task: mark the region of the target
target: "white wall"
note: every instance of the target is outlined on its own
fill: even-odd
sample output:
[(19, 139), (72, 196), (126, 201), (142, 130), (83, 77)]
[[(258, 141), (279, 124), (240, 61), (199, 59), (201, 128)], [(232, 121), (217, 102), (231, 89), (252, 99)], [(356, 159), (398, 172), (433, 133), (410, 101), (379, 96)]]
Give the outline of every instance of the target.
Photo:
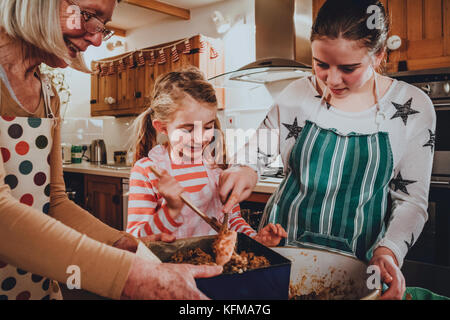
[[(185, 38), (200, 34), (213, 38), (218, 38), (223, 39), (225, 45), (226, 69), (231, 70), (255, 60), (255, 37), (254, 0), (228, 0), (191, 10), (191, 19), (187, 21), (183, 20), (166, 19), (155, 24), (149, 23), (149, 25), (134, 30), (127, 33), (127, 42), (130, 49), (139, 49)], [(214, 22), (212, 20), (212, 13), (217, 10), (221, 12), (224, 16), (230, 18), (233, 24), (232, 29), (225, 35), (220, 35), (216, 30)]]

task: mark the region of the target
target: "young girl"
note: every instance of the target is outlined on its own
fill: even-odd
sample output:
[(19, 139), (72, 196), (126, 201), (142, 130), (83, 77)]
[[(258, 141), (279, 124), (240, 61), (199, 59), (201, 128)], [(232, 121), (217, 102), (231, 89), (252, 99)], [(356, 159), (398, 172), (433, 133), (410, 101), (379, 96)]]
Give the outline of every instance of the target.
[[(223, 206), (218, 195), (218, 179), (222, 170), (217, 164), (222, 153), (217, 148), (212, 152), (205, 152), (213, 142), (223, 137), (217, 117), (217, 102), (214, 89), (204, 78), (201, 72), (194, 67), (184, 71), (167, 73), (156, 80), (150, 107), (136, 119), (136, 129), (137, 141), (135, 147), (135, 164), (131, 172), (127, 232), (139, 237), (162, 233), (172, 234), (177, 238), (182, 238), (217, 234), (214, 230), (180, 200), (180, 195), (184, 192), (197, 207), (209, 216), (223, 221)], [(229, 220), (229, 229), (241, 232), (268, 246), (276, 246), (285, 234), (281, 226), (270, 224), (257, 234), (241, 217), (239, 205), (234, 205)], [(163, 145), (157, 143), (158, 132), (168, 137), (168, 142)], [(160, 180), (151, 171), (150, 166), (157, 168), (163, 174)]]
[[(311, 37), (314, 76), (292, 82), (278, 97), (260, 128), (280, 130), (277, 150), (261, 150), (272, 157), (281, 153), (287, 176), (267, 204), (265, 214), (269, 222), (281, 224), (287, 231), (286, 244), (321, 248), (356, 257), (379, 267), (383, 281), (390, 286), (383, 299), (401, 299), (405, 289), (405, 280), (400, 270), (404, 257), (417, 240), (427, 219), (428, 194), (434, 148), (435, 114), (431, 100), (418, 88), (377, 73), (386, 52), (386, 42), (389, 31), (388, 17), (381, 2), (373, 0), (328, 0), (320, 10), (313, 26)], [(221, 180), (225, 181), (220, 194), (240, 194), (254, 184), (256, 173), (249, 168), (240, 167), (225, 171)], [(387, 213), (389, 193), (393, 201), (392, 211)], [(264, 164), (257, 155), (248, 155), (254, 159), (253, 163)], [(225, 209), (232, 205), (231, 201), (226, 204)], [(386, 214), (391, 216), (387, 224)]]

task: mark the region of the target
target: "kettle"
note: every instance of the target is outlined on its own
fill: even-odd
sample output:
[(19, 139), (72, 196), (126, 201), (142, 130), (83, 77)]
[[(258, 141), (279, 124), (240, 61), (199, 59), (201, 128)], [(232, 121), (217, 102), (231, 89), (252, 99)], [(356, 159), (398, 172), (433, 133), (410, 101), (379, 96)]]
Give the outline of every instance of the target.
[(107, 164), (107, 156), (105, 142), (101, 139), (96, 139), (98, 140), (93, 140), (90, 146), (90, 162), (94, 164)]

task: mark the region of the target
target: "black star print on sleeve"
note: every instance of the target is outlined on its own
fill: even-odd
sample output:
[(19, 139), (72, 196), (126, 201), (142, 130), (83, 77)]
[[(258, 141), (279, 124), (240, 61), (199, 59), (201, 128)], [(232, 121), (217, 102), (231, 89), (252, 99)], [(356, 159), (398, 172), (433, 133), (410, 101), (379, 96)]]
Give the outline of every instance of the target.
[(296, 117), (293, 124), (291, 125), (283, 123), (282, 124), (289, 130), (289, 134), (287, 135), (286, 140), (287, 140), (292, 137), (294, 137), (296, 140), (302, 130), (302, 127), (299, 127), (298, 124), (297, 117)]
[(392, 179), (391, 183), (393, 184), (394, 190), (395, 191), (399, 190), (408, 195), (410, 195), (409, 194), (406, 187), (408, 185), (417, 182), (417, 181), (408, 180), (404, 180), (402, 177), (400, 172), (399, 172), (396, 178)]
[(411, 105), (414, 98), (410, 98), (405, 104), (399, 104), (392, 102), (392, 103), (397, 110), (397, 112), (392, 116), (391, 120), (397, 118), (401, 118), (406, 126), (407, 125), (407, 121), (409, 116), (415, 114), (420, 113), (419, 111), (412, 109)]
[(408, 252), (412, 247), (414, 243), (414, 234), (411, 234), (411, 240), (409, 244), (407, 241), (404, 241), (407, 247)]
[(435, 133), (434, 133), (429, 129), (428, 129), (430, 137), (427, 143), (423, 145), (423, 147), (427, 147), (430, 146), (431, 148), (431, 152), (433, 153), (435, 145), (435, 140), (436, 136)]

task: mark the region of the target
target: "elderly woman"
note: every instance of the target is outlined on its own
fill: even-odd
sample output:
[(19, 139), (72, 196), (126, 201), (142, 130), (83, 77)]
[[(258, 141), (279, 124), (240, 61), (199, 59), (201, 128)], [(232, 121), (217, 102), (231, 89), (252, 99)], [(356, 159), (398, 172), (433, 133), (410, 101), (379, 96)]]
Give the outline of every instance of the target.
[(60, 144), (59, 98), (47, 79), (38, 71), (41, 63), (56, 68), (70, 67), (87, 72), (81, 53), (91, 45), (98, 46), (112, 34), (104, 25), (110, 20), (117, 0), (1, 0), (0, 6), (0, 144), (1, 149), (0, 166), (0, 299), (57, 299), (62, 297), (56, 280), (65, 283), (73, 270), (79, 270), (82, 288), (108, 298), (154, 299), (207, 298), (196, 288), (194, 278), (212, 276), (221, 272), (221, 267), (215, 267), (161, 264), (140, 258), (134, 254), (138, 243), (135, 238), (108, 227), (68, 199), (65, 194)]

